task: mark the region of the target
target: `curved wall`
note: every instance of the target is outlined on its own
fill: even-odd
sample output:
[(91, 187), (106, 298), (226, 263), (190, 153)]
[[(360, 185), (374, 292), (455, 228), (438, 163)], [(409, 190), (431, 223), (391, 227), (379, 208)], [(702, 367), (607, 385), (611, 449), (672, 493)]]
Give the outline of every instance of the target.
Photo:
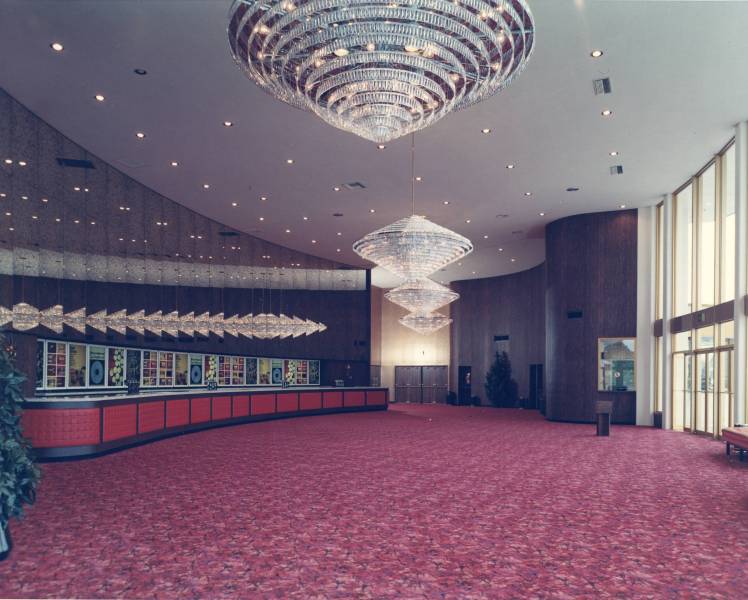
[[(613, 393), (597, 392), (597, 342), (599, 337), (636, 337), (637, 270), (637, 210), (630, 210), (573, 216), (556, 221), (546, 226), (546, 356), (545, 365), (546, 387), (546, 417), (552, 420), (579, 421), (590, 422), (594, 417), (594, 402), (599, 399), (614, 399), (614, 422), (635, 423), (636, 397), (635, 392)], [(569, 318), (568, 311), (582, 311), (582, 318)]]
[(483, 404), (487, 404), (484, 390), (485, 376), (493, 360), (496, 347), (494, 335), (508, 335), (510, 340), (501, 343), (501, 349), (506, 350), (512, 362), (513, 376), (517, 382), (520, 397), (529, 397), (529, 364), (543, 363), (545, 347), (544, 298), (545, 264), (511, 275), (454, 282), (452, 288), (461, 294), (460, 299), (451, 305), (451, 315), (453, 319), (451, 341), (451, 389), (456, 392), (459, 365), (471, 366), (472, 394), (481, 398)]

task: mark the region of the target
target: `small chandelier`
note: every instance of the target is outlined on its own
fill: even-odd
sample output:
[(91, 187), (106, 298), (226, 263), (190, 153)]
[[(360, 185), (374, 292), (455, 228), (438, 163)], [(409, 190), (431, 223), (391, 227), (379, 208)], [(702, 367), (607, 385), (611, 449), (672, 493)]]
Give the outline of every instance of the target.
[(405, 308), (410, 312), (429, 313), (438, 309), (458, 299), (459, 294), (442, 285), (435, 282), (428, 278), (422, 278), (415, 280), (410, 280), (399, 286), (385, 293), (385, 298), (394, 303)]
[(431, 334), (452, 322), (452, 319), (438, 312), (431, 312), (427, 313), (410, 313), (400, 318), (399, 322), (403, 325), (423, 335)]
[(526, 0), (276, 0), (235, 0), (229, 12), (228, 36), (233, 57), (244, 73), (265, 91), (288, 104), (311, 111), (331, 125), (379, 144), (428, 127), (452, 111), (474, 104), (504, 88), (523, 70), (534, 48), (534, 21)]

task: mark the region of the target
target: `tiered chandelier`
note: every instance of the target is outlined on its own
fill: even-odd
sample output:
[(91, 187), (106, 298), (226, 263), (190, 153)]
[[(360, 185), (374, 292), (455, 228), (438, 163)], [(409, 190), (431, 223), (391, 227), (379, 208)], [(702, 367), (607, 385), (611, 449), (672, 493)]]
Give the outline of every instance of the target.
[(403, 284), (386, 293), (385, 297), (390, 301), (407, 309), (411, 313), (398, 320), (401, 324), (423, 334), (430, 334), (449, 324), (452, 320), (436, 310), (458, 299), (459, 294), (429, 279), (429, 275), (469, 254), (474, 249), (470, 240), (415, 213), (415, 153), (414, 134), (411, 134), (411, 191), (412, 215), (371, 233), (354, 243), (353, 250), (362, 257), (406, 280)]
[(288, 104), (311, 111), (331, 125), (381, 144), (431, 125), (450, 112), (476, 103), (504, 88), (523, 70), (534, 48), (534, 21), (526, 0), (236, 0), (230, 9), (228, 33), (233, 56), (245, 73), (264, 90)]
[(26, 303), (17, 303), (10, 309), (0, 305), (0, 327), (10, 324), (15, 330), (26, 331), (41, 326), (61, 334), (65, 325), (85, 334), (87, 326), (105, 334), (109, 329), (125, 336), (127, 328), (141, 335), (146, 331), (153, 334), (176, 337), (180, 334), (206, 337), (211, 333), (221, 337), (227, 334), (232, 336), (264, 339), (296, 337), (325, 331), (327, 327), (323, 324), (306, 319), (264, 313), (256, 315), (248, 314), (242, 317), (237, 315), (225, 317), (223, 313), (211, 314), (207, 312), (197, 315), (192, 312), (180, 315), (177, 311), (166, 313), (159, 311), (148, 315), (142, 310), (128, 314), (125, 309), (109, 313), (104, 309), (89, 315), (84, 307), (65, 314), (62, 305), (55, 305), (46, 309), (40, 310)]

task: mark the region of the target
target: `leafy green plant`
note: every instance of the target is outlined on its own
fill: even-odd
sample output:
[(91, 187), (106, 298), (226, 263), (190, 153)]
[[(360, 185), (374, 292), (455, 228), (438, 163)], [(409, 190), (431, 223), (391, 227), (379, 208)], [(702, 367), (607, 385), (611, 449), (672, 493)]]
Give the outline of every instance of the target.
[(30, 444), (22, 435), (20, 423), (21, 404), (24, 399), (22, 385), (27, 377), (15, 368), (13, 358), (8, 348), (4, 337), (0, 334), (0, 553), (7, 550), (4, 531), (11, 517), (22, 517), (24, 504), (33, 504), (36, 496), (36, 489), (40, 476), (40, 471), (34, 463)]
[(500, 407), (516, 407), (518, 399), (517, 383), (512, 378), (512, 371), (511, 362), (507, 353), (503, 350), (501, 353), (497, 352), (493, 363), (486, 376), (485, 389), (487, 398), (492, 405)]

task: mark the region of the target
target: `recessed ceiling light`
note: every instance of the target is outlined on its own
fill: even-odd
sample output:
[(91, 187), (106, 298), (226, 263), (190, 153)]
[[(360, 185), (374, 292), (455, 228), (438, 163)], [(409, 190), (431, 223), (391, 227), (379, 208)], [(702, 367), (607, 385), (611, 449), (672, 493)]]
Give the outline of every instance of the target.
[(528, 197), (531, 196), (532, 196), (532, 192), (531, 192), (528, 191), (523, 194)]
[(135, 137), (141, 140), (145, 138), (146, 137), (145, 133), (141, 132), (136, 132)]
[(291, 233), (291, 230), (289, 229), (285, 229), (285, 233)]
[(598, 49), (595, 49), (590, 53), (591, 57), (596, 58), (598, 58), (602, 56), (603, 55), (603, 51)]
[(416, 175), (415, 180), (419, 182), (422, 181), (422, 177), (421, 176), (417, 176)]
[(312, 243), (315, 244), (317, 243), (317, 240), (316, 239), (312, 239)]
[(342, 236), (342, 232), (337, 232), (336, 235), (338, 236)]
[(601, 113), (602, 116), (607, 117), (612, 115), (612, 110), (608, 109), (604, 109)]
[(210, 184), (205, 183), (202, 187), (204, 188), (202, 189), (208, 190), (210, 188)]
[(382, 150), (386, 148), (386, 145), (382, 144), (378, 144), (377, 148), (380, 150)]
[(515, 165), (510, 163), (511, 164), (507, 164), (506, 167), (508, 169), (514, 169), (515, 167)]
[(74, 186), (74, 191), (80, 191), (80, 187), (78, 186)]
[(95, 98), (98, 102), (102, 102), (106, 99), (105, 98), (102, 94), (97, 94), (96, 93)]
[(516, 259), (515, 258), (511, 258), (511, 262), (516, 262)]
[(91, 225), (95, 225), (96, 223), (95, 221), (91, 221), (90, 223)]
[(12, 216), (12, 213), (10, 212), (5, 212), (5, 215), (8, 216)]
[(261, 196), (261, 201), (266, 201), (267, 199), (267, 197), (265, 196)]
[(4, 161), (5, 164), (9, 165), (13, 164), (13, 160), (8, 158), (7, 157)]
[(306, 221), (308, 221), (308, 217), (307, 216), (303, 216), (303, 220)]
[(539, 215), (540, 216), (542, 217), (545, 216), (545, 212), (540, 212)]
[(341, 252), (341, 250), (342, 249), (338, 248), (337, 247), (336, 252), (340, 253), (338, 252)]
[(480, 131), (484, 134), (488, 134), (491, 133), (491, 129), (489, 128), (484, 128)]
[(179, 165), (178, 161), (171, 161), (170, 164), (173, 167), (177, 167)]
[(46, 198), (41, 198), (41, 201), (44, 203), (48, 203), (48, 199)]
[(613, 157), (618, 156), (618, 151), (613, 151), (609, 152), (609, 155)]
[(234, 207), (237, 207), (238, 205), (238, 203), (237, 202), (233, 202), (230, 204)]
[(626, 204), (621, 204), (620, 207), (621, 209), (625, 209), (626, 208)]
[(233, 122), (229, 121), (224, 121), (223, 124), (223, 126), (228, 128), (233, 126)]
[(466, 223), (468, 224), (471, 223), (471, 219), (466, 219), (465, 222)]
[(14, 228), (13, 227), (9, 227), (8, 230), (12, 232), (13, 230), (14, 232)]
[(50, 44), (51, 49), (52, 49), (56, 52), (62, 52), (64, 49), (64, 45), (59, 42), (54, 42)]
[(264, 221), (264, 217), (259, 217), (260, 222), (261, 221)]
[(18, 161), (18, 165), (22, 167), (24, 167), (28, 164), (26, 163), (28, 162), (22, 160)]
[(57, 223), (61, 222), (61, 219), (60, 218), (55, 218), (55, 222), (59, 222)]
[(371, 213), (375, 213), (375, 209), (371, 208), (373, 209), (369, 209), (370, 214)]
[(500, 247), (499, 249), (498, 247), (498, 251), (500, 252), (503, 252), (504, 250), (504, 249)]
[(147, 71), (144, 69), (140, 68), (136, 68), (135, 70), (134, 68), (134, 73), (138, 75), (143, 76), (147, 74)]
[(79, 224), (80, 222), (80, 221), (76, 219), (75, 221), (74, 219), (74, 223), (76, 224)]
[(446, 200), (444, 201), (443, 202), (444, 205), (449, 205), (450, 203), (450, 201)]
[(483, 235), (484, 240), (485, 239), (488, 239), (489, 236), (487, 235)]
[(294, 163), (294, 159), (286, 159), (286, 163), (289, 164), (289, 165)]

